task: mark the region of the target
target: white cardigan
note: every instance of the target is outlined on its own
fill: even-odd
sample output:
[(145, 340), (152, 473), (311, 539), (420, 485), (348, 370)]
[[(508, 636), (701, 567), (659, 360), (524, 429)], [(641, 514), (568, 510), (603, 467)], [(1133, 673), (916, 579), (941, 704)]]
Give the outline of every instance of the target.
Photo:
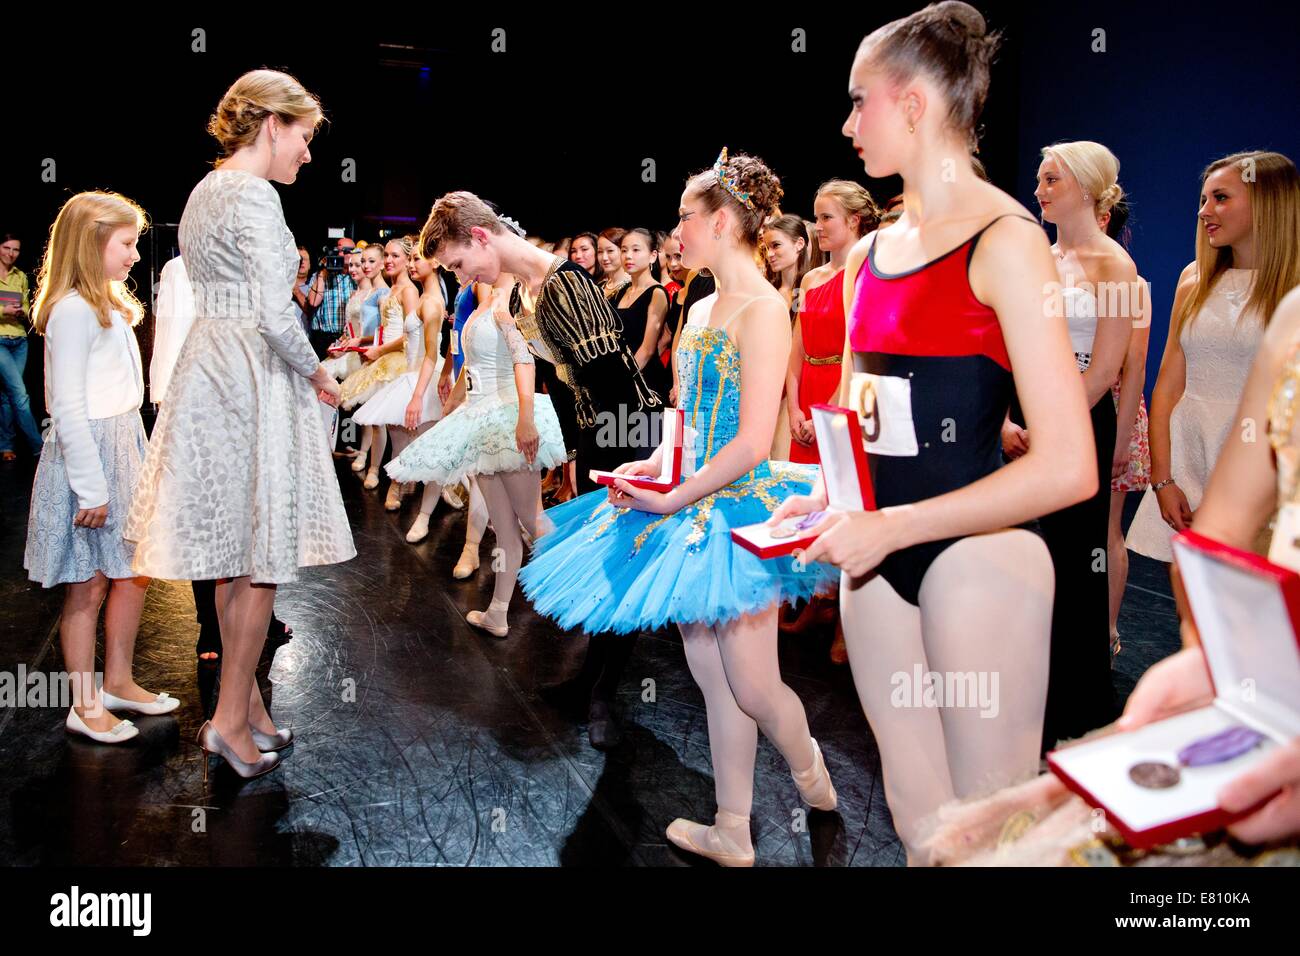
[(111, 312), (112, 324), (107, 328), (102, 327), (94, 311), (75, 290), (55, 303), (46, 326), (44, 341), (46, 405), (53, 419), (54, 435), (63, 454), (69, 482), (81, 508), (94, 508), (108, 503), (109, 494), (99, 452), (89, 426), (89, 420), (108, 418), (141, 408), (144, 395), (141, 359), (135, 333), (118, 311)]
[(151, 401), (156, 404), (163, 401), (174, 368), (185, 339), (195, 320), (196, 312), (195, 297), (182, 258), (178, 256), (165, 263), (161, 271), (157, 301), (154, 312), (155, 321), (154, 343), (149, 376)]

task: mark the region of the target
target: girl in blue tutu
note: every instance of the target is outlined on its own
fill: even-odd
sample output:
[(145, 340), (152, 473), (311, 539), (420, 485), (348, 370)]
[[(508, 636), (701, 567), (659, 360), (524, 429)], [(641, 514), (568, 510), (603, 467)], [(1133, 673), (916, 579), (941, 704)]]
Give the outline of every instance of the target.
[[(767, 520), (785, 496), (812, 487), (817, 467), (768, 462), (791, 344), (788, 306), (756, 266), (755, 251), (761, 227), (783, 194), (778, 179), (760, 160), (746, 156), (727, 157), (725, 149), (713, 167), (689, 180), (681, 200), (679, 238), (685, 267), (712, 271), (718, 290), (695, 305), (681, 333), (676, 358), (679, 403), (693, 432), (695, 472), (668, 494), (644, 490), (619, 479), (611, 490), (589, 493), (548, 511), (556, 530), (540, 538), (520, 580), (537, 610), (568, 628), (625, 633), (676, 623), (682, 634), (688, 665), (705, 698), (718, 810), (712, 827), (678, 818), (666, 830), (674, 844), (727, 865), (752, 866), (754, 855), (749, 828), (758, 729), (762, 729), (786, 759), (801, 795), (813, 808), (835, 808), (836, 793), (798, 698), (780, 677), (777, 655), (777, 612), (780, 602), (810, 597), (831, 575), (822, 565), (805, 568), (792, 557), (762, 560), (731, 542), (730, 529)], [(623, 464), (615, 471), (628, 476), (659, 474), (663, 447), (648, 460)]]

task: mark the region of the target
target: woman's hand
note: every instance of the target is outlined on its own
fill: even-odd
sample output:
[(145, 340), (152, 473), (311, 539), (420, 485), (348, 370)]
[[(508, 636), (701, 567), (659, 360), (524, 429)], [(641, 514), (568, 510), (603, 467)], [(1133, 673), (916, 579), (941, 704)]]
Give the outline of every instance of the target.
[(339, 405), (340, 393), (340, 384), (319, 365), (316, 371), (307, 379), (316, 392), (318, 400), (335, 407)]
[(1191, 526), (1193, 517), (1193, 513), (1185, 495), (1176, 484), (1169, 484), (1159, 490), (1156, 494), (1162, 517), (1170, 527), (1176, 531), (1181, 531)]
[[(441, 374), (437, 382), (437, 392), (440, 402), (445, 405), (448, 401), (453, 387), (452, 376), (448, 373)], [(451, 366), (449, 361), (445, 367), (449, 370)]]
[[(1219, 807), (1230, 813), (1241, 812), (1275, 794), (1272, 799), (1256, 812), (1227, 827), (1233, 836), (1247, 843), (1257, 844), (1300, 835), (1300, 738), (1296, 738), (1270, 752), (1219, 790), (1217, 796)], [(1116, 729), (1127, 731), (1208, 704), (1213, 700), (1214, 692), (1203, 650), (1198, 646), (1186, 648), (1152, 666), (1137, 683)]]
[(516, 441), (518, 449), (523, 455), (530, 468), (536, 457), (540, 441), (539, 435), (534, 422), (531, 418), (520, 415), (516, 426)]
[(1027, 453), (1029, 449), (1029, 438), (1028, 431), (1012, 422), (1009, 417), (1004, 422), (1001, 430), (1003, 451), (1008, 460), (1013, 460)]
[(1125, 731), (1134, 729), (1212, 701), (1214, 692), (1203, 650), (1199, 646), (1186, 648), (1156, 663), (1141, 677), (1129, 698), (1123, 714), (1116, 723), (1117, 729)]
[(94, 529), (100, 528), (106, 523), (108, 512), (108, 505), (106, 504), (94, 508), (78, 510), (73, 519), (73, 527), (82, 527)]
[(814, 512), (827, 510), (828, 499), (819, 482), (810, 494), (792, 496), (784, 500), (773, 513), (766, 524), (775, 525), (789, 517), (806, 515)]
[(612, 487), (609, 499), (613, 505), (654, 514), (665, 515), (674, 513), (681, 508), (679, 492), (681, 486), (666, 494), (660, 492), (638, 488), (619, 478)]
[(364, 360), (368, 363), (374, 362), (380, 355), (379, 346), (370, 346), (362, 353)]
[(1130, 446), (1127, 443), (1122, 450), (1117, 446), (1113, 457), (1111, 475), (1112, 480), (1120, 478), (1124, 474), (1128, 467), (1131, 456)]
[(815, 441), (815, 431), (811, 423), (799, 407), (789, 409), (789, 428), (792, 439), (806, 446), (811, 446)]
[[(619, 465), (613, 470), (614, 474), (632, 477), (657, 477), (661, 470), (650, 460), (636, 460)], [(606, 499), (612, 504), (619, 507), (630, 507), (627, 496), (621, 493), (616, 486), (610, 485)]]
[(801, 559), (805, 565), (821, 561), (837, 566), (854, 578), (860, 577), (875, 569), (885, 557), (906, 544), (901, 527), (904, 508), (888, 508), (874, 511), (831, 512), (806, 532), (817, 538), (804, 552)]
[(1217, 796), (1220, 807), (1231, 813), (1241, 812), (1275, 794), (1271, 800), (1254, 813), (1228, 826), (1229, 832), (1238, 839), (1250, 844), (1258, 844), (1300, 836), (1300, 738), (1294, 738), (1283, 746), (1275, 749), (1220, 789)]
[(423, 409), (423, 403), (414, 396), (406, 407), (404, 414), (403, 423), (404, 427), (408, 429), (413, 430), (419, 427)]

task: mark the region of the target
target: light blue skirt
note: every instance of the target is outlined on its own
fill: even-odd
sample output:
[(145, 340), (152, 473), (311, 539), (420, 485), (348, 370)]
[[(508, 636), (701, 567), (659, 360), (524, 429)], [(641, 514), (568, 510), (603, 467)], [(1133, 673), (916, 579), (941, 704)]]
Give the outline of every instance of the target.
[(97, 571), (112, 579), (131, 578), (135, 545), (123, 538), (122, 531), (148, 444), (138, 409), (111, 418), (89, 420), (90, 430), (98, 450), (109, 493), (107, 521), (99, 528), (74, 527), (73, 520), (80, 507), (68, 481), (65, 459), (53, 429), (49, 431), (43, 444), (32, 491), (24, 564), (30, 579), (48, 588), (64, 583), (88, 581)]
[(763, 560), (731, 541), (730, 529), (764, 521), (787, 496), (808, 494), (819, 473), (817, 466), (775, 462), (756, 470), (753, 478), (742, 479), (673, 514), (664, 516), (610, 506), (605, 488), (589, 493), (546, 511), (557, 527), (537, 541), (530, 562), (521, 571), (519, 580), (536, 610), (566, 629), (581, 628), (588, 633), (626, 633), (688, 622), (716, 624), (829, 589), (839, 580), (839, 569), (820, 563), (801, 568), (792, 556)]
[(519, 409), (517, 401), (504, 400), (494, 393), (467, 401), (409, 444), (401, 455), (386, 465), (386, 472), (395, 481), (435, 482), (444, 486), (455, 484), (472, 475), (489, 475), (501, 472), (552, 468), (565, 463), (567, 456), (559, 423), (549, 396), (539, 393), (534, 397), (534, 424), (539, 436), (539, 449), (530, 467), (515, 443)]

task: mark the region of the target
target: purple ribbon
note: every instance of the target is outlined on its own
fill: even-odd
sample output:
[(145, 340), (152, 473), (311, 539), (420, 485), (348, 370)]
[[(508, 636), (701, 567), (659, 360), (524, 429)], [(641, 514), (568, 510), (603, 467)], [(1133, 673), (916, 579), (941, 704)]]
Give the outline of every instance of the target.
[(809, 529), (825, 517), (826, 511), (816, 511), (807, 515), (795, 525), (795, 530), (800, 531)]
[(1264, 735), (1250, 728), (1238, 726), (1195, 741), (1180, 750), (1177, 756), (1181, 765), (1189, 767), (1208, 765), (1228, 761), (1254, 748), (1264, 739)]

